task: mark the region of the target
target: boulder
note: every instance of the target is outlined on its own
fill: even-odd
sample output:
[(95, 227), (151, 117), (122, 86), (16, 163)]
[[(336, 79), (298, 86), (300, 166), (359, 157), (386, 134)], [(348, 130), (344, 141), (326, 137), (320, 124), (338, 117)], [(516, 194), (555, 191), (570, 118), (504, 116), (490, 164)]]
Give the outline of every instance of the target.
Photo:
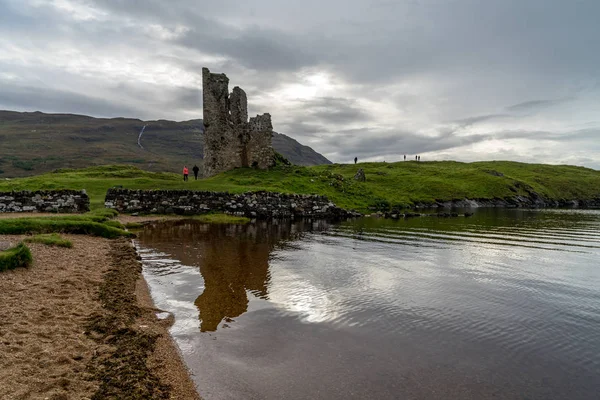
[(366, 180), (365, 174), (363, 169), (362, 168), (358, 170), (354, 177), (354, 179), (360, 182), (365, 182)]

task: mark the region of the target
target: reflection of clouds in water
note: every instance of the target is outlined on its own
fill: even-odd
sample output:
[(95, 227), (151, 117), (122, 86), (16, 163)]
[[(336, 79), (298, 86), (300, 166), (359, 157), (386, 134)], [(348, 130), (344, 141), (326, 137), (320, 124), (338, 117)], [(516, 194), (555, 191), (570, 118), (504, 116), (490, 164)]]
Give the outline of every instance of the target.
[[(472, 219), (361, 220), (331, 227), (326, 234), (316, 231), (294, 236), (295, 226), (197, 229), (193, 225), (166, 233), (148, 232), (148, 245), (165, 251), (193, 268), (180, 265), (176, 276), (153, 275), (164, 283), (157, 290), (180, 300), (166, 304), (177, 316), (173, 334), (198, 382), (227, 398), (281, 398), (281, 392), (290, 398), (388, 398), (409, 397), (430, 398), (434, 390), (458, 398), (515, 397), (512, 388), (528, 395), (531, 382), (548, 378), (546, 387), (530, 389), (532, 398), (547, 398), (550, 391), (558, 398), (580, 389), (572, 398), (593, 398), (595, 381), (589, 381), (600, 365), (594, 355), (600, 339), (594, 324), (597, 319), (599, 278), (597, 264), (598, 248), (586, 248), (584, 253), (564, 252), (582, 244), (599, 245), (598, 216), (594, 225), (565, 211), (535, 214), (521, 211), (479, 210)], [(192, 304), (204, 288), (193, 279), (206, 280), (205, 301), (197, 308)], [(526, 240), (545, 241), (544, 248), (522, 246)], [(490, 391), (479, 383), (488, 378), (495, 383)], [(200, 334), (199, 314), (209, 333)], [(231, 323), (226, 316), (240, 314)], [(256, 396), (248, 395), (248, 388), (256, 391)], [(370, 384), (364, 396), (360, 389)]]
[(315, 286), (308, 281), (301, 279), (299, 275), (287, 274), (284, 276), (278, 275), (273, 281), (273, 285), (270, 294), (270, 300), (279, 308), (291, 314), (298, 315), (301, 321), (312, 323), (317, 323), (335, 319), (339, 316), (336, 303), (333, 301), (332, 296), (327, 294), (326, 291)]
[(398, 283), (397, 279), (398, 275), (398, 270), (393, 268), (397, 264), (397, 260), (382, 256), (377, 258), (376, 268), (370, 268), (366, 271), (363, 274), (364, 289), (372, 291), (374, 293), (379, 293), (386, 294), (398, 287)]
[[(398, 271), (403, 269), (400, 260), (372, 251), (355, 251), (343, 246), (337, 246), (331, 242), (331, 238), (318, 235), (311, 235), (311, 241), (297, 243), (298, 249), (280, 249), (273, 258), (271, 265), (271, 283), (269, 289), (269, 299), (280, 309), (299, 317), (302, 321), (311, 323), (330, 322), (347, 326), (362, 325), (365, 321), (351, 317), (357, 304), (362, 302), (384, 304), (394, 301), (395, 297), (389, 295), (393, 292), (401, 290), (402, 282), (397, 280)], [(351, 299), (345, 298), (343, 292), (333, 289), (337, 286), (356, 289), (357, 295)], [(371, 265), (368, 269), (363, 268), (367, 263)], [(340, 261), (344, 264), (342, 269), (339, 265)], [(302, 265), (301, 270), (297, 270), (299, 265)]]

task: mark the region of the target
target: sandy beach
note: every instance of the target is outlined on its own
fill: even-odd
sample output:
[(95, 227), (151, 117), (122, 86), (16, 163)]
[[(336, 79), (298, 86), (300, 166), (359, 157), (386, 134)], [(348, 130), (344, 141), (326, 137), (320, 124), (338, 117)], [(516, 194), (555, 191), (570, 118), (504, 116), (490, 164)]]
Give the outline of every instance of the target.
[[(51, 247), (41, 244), (29, 244), (35, 262), (29, 267), (0, 273), (0, 372), (1, 398), (6, 399), (91, 399), (122, 398), (128, 392), (136, 397), (129, 398), (199, 399), (198, 394), (167, 330), (172, 320), (158, 320), (150, 295), (141, 274), (141, 266), (130, 240), (113, 240), (77, 235), (62, 235), (74, 243), (71, 249)], [(23, 236), (0, 236), (0, 242), (7, 241), (16, 244)]]

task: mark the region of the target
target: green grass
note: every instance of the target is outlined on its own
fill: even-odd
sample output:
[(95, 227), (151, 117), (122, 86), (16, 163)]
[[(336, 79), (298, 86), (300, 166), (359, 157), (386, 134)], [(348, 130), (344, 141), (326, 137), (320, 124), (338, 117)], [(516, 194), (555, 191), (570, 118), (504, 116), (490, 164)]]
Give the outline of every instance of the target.
[(10, 218), (4, 219), (0, 219), (0, 234), (41, 234), (60, 233), (85, 234), (107, 238), (128, 237), (135, 235), (124, 230), (124, 226), (120, 222), (110, 219), (119, 213), (113, 210), (106, 210), (102, 209), (79, 215), (72, 215), (41, 217)]
[[(108, 188), (115, 186), (132, 189), (181, 189), (223, 191), (234, 193), (264, 190), (284, 193), (317, 194), (325, 195), (340, 207), (365, 211), (374, 208), (409, 207), (419, 203), (427, 203), (468, 198), (477, 199), (506, 198), (535, 192), (548, 199), (559, 200), (600, 198), (600, 171), (575, 166), (530, 164), (502, 161), (466, 163), (448, 161), (432, 162), (412, 162), (384, 163), (336, 164), (311, 167), (283, 166), (267, 171), (248, 169), (237, 169), (206, 179), (184, 182), (178, 174), (147, 172), (131, 166), (112, 166), (94, 167), (78, 170), (62, 170), (52, 173), (0, 182), (0, 191), (54, 189), (86, 189), (91, 201), (91, 208), (98, 213), (104, 206), (104, 198)], [(364, 169), (367, 181), (363, 183), (355, 181), (352, 177), (360, 167)]]
[(128, 237), (133, 235), (128, 232), (105, 224), (91, 221), (77, 221), (46, 218), (17, 218), (15, 219), (6, 219), (0, 220), (0, 234), (31, 234), (54, 233), (84, 234), (108, 238)]
[(7, 270), (14, 269), (20, 267), (27, 267), (32, 261), (32, 257), (31, 253), (29, 249), (25, 244), (21, 242), (16, 246), (4, 251), (0, 251), (0, 272)]
[(246, 224), (251, 221), (249, 218), (237, 216), (234, 216), (226, 214), (206, 214), (202, 215), (192, 216), (193, 219), (204, 223), (215, 224)]
[(72, 242), (68, 240), (63, 238), (59, 235), (55, 233), (50, 234), (43, 234), (32, 236), (34, 237), (26, 238), (24, 241), (28, 243), (41, 243), (50, 246), (63, 247), (68, 248), (72, 248), (73, 246)]
[(125, 227), (121, 222), (114, 220), (110, 220), (103, 223), (105, 225), (119, 229), (125, 229)]
[[(186, 219), (192, 219), (203, 223), (212, 224), (246, 224), (251, 222), (250, 218), (219, 213), (213, 214), (194, 215), (181, 217), (180, 218)], [(129, 222), (124, 225), (128, 230), (136, 229), (140, 229), (144, 227), (144, 223), (134, 222)], [(159, 215), (151, 214), (146, 216), (149, 217), (155, 216), (158, 220), (165, 216), (163, 215)]]

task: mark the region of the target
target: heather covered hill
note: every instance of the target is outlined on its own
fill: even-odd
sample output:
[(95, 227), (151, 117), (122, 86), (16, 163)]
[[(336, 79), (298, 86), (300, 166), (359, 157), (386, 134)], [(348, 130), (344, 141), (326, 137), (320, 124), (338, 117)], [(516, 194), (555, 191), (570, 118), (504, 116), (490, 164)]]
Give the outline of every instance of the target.
[[(35, 175), (61, 168), (82, 168), (90, 166), (113, 164), (126, 164), (133, 165), (145, 170), (159, 172), (179, 172), (183, 164), (198, 164), (201, 168), (203, 151), (203, 125), (201, 119), (179, 122), (165, 120), (143, 121), (138, 119), (118, 118), (105, 119), (73, 114), (47, 114), (39, 112), (25, 112), (0, 111), (0, 177), (15, 177)], [(275, 134), (273, 140), (273, 148), (294, 163), (300, 165), (313, 165), (330, 163), (327, 159), (310, 148), (285, 135)], [(144, 131), (140, 140), (141, 148), (137, 142), (143, 127)]]
[(317, 165), (332, 164), (329, 160), (309, 147), (301, 144), (294, 139), (284, 134), (274, 132), (272, 140), (273, 147), (280, 153), (286, 157), (293, 164), (305, 166)]

